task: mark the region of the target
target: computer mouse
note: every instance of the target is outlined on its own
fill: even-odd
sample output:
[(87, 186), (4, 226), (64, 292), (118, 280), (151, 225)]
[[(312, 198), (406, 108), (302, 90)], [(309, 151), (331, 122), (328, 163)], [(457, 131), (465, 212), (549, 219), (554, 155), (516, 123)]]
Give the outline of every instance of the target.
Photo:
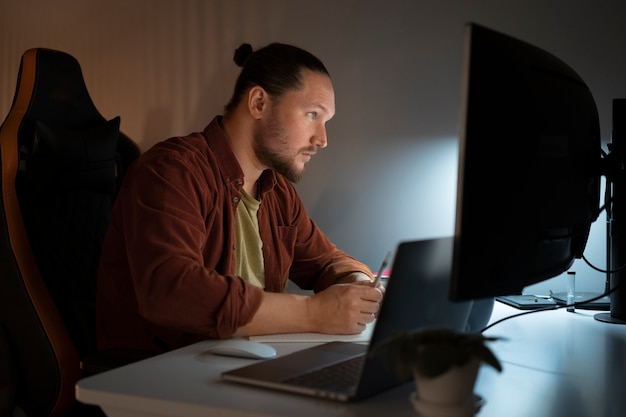
[(217, 355), (254, 359), (268, 359), (276, 356), (276, 350), (272, 347), (266, 344), (245, 339), (239, 338), (232, 338), (218, 341), (206, 349), (206, 352)]

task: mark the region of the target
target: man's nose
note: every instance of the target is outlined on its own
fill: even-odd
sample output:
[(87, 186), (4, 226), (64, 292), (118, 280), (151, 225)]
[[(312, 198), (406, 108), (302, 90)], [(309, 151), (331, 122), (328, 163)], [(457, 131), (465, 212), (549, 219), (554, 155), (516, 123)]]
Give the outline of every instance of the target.
[(312, 143), (319, 148), (323, 148), (327, 147), (327, 134), (326, 127), (322, 126), (316, 133), (312, 139)]

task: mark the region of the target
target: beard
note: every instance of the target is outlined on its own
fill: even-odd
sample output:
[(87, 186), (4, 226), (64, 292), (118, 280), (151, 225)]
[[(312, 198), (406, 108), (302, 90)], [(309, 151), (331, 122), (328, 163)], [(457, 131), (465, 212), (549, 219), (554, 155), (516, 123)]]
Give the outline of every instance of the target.
[(276, 114), (272, 114), (267, 123), (262, 126), (260, 130), (255, 133), (254, 142), (254, 148), (257, 158), (266, 166), (284, 176), (291, 182), (296, 183), (300, 181), (305, 170), (300, 168), (294, 163), (294, 158), (302, 151), (311, 149), (305, 148), (294, 155), (284, 152), (290, 150), (288, 136), (285, 132), (279, 119)]

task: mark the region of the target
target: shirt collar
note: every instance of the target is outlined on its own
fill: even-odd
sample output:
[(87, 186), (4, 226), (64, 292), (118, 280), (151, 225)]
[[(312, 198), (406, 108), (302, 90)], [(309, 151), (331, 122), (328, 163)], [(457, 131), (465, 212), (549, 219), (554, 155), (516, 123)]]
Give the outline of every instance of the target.
[[(228, 184), (234, 181), (239, 189), (243, 184), (243, 172), (232, 150), (226, 135), (221, 126), (222, 116), (216, 116), (204, 130), (203, 133), (208, 145), (216, 155), (216, 159), (219, 166), (223, 181)], [(261, 181), (261, 194), (273, 188), (276, 183), (275, 171), (267, 169), (263, 172), (259, 180)]]

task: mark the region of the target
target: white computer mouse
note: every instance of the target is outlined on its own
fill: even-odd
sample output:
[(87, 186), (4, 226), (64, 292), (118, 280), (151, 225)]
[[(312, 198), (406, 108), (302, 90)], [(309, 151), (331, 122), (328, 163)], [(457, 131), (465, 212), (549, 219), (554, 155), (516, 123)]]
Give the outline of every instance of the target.
[(217, 341), (215, 344), (209, 346), (206, 350), (206, 352), (217, 355), (255, 359), (268, 359), (276, 356), (276, 350), (272, 347), (266, 344), (245, 339), (239, 338), (234, 338)]

